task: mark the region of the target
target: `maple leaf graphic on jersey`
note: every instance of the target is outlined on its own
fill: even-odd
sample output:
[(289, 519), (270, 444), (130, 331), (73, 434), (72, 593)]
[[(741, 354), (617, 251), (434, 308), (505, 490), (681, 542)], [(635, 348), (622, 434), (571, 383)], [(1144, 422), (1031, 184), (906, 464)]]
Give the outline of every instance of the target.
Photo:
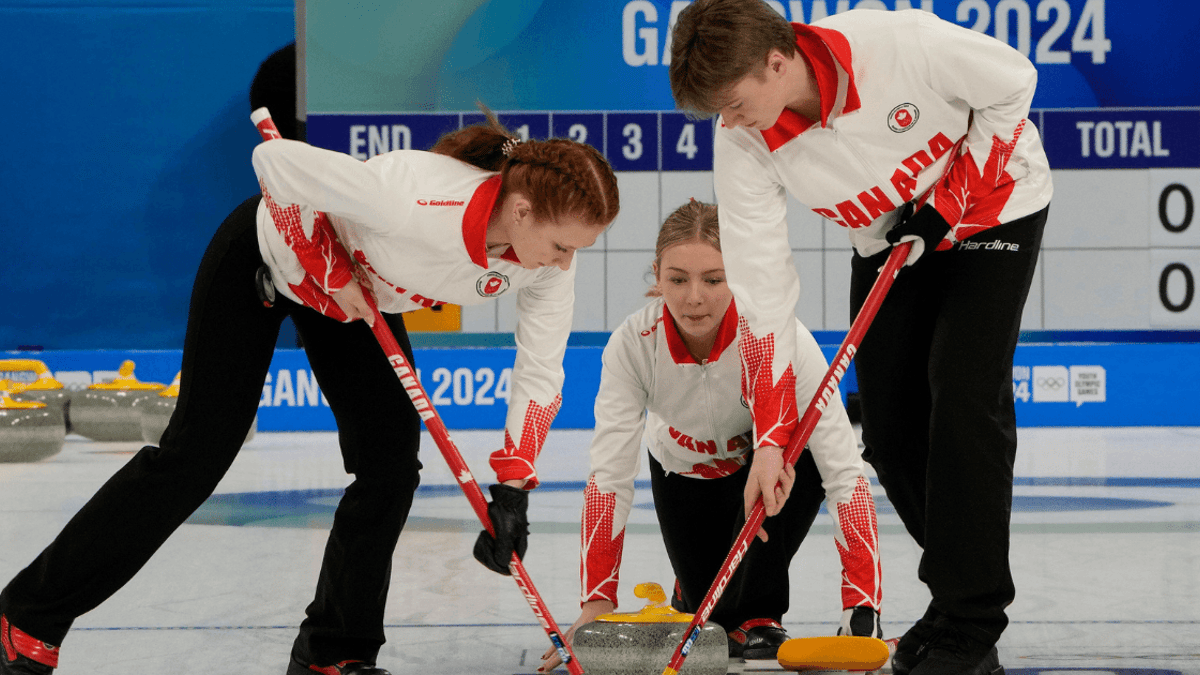
[(953, 165), (940, 185), (935, 188), (934, 207), (952, 225), (953, 241), (946, 239), (938, 243), (937, 250), (947, 250), (956, 242), (1000, 224), (999, 216), (1015, 188), (1015, 180), (1005, 170), (1026, 124), (1024, 119), (1017, 127), (1010, 142), (993, 135), (991, 150), (981, 171), (970, 152), (956, 153)]
[(296, 296), (301, 300), (302, 304), (313, 309), (330, 318), (344, 322), (348, 320), (348, 316), (329, 294), (323, 291), (311, 277), (306, 276), (301, 284), (295, 284), (289, 283), (288, 286)]
[(304, 215), (299, 205), (280, 206), (260, 181), (261, 194), (273, 221), (288, 247), (295, 252), (301, 265), (312, 280), (310, 288), (314, 288), (329, 295), (343, 287), (353, 279), (353, 264), (349, 255), (339, 240), (327, 215), (314, 210), (312, 219), (306, 225)]
[(773, 377), (775, 337), (772, 333), (760, 339), (754, 336), (745, 318), (740, 316), (738, 325), (740, 337), (739, 353), (742, 365), (741, 387), (743, 395), (752, 414), (756, 448), (767, 444), (785, 448), (798, 421), (798, 414), (795, 393), (795, 378), (793, 367), (790, 363), (777, 381)]
[(841, 559), (843, 568), (841, 593), (844, 607), (863, 605), (879, 608), (882, 592), (877, 520), (873, 499), (866, 478), (859, 475), (850, 501), (836, 504), (836, 526), (835, 544)]
[(581, 532), (581, 562), (580, 567), (582, 595), (581, 601), (605, 599), (617, 604), (617, 589), (619, 581), (619, 567), (623, 552), (624, 529), (614, 535), (613, 528), (616, 494), (600, 492), (594, 475), (589, 478), (585, 491), (584, 515)]
[(561, 406), (562, 397), (560, 393), (548, 406), (542, 406), (532, 400), (528, 402), (524, 419), (519, 434), (521, 439), (519, 444), (514, 442), (509, 429), (505, 430), (504, 448), (493, 453), (488, 461), (497, 474), (498, 481), (503, 482), (509, 480), (526, 480), (525, 489), (530, 490), (536, 487), (539, 483), (534, 465), (547, 436), (551, 424)]

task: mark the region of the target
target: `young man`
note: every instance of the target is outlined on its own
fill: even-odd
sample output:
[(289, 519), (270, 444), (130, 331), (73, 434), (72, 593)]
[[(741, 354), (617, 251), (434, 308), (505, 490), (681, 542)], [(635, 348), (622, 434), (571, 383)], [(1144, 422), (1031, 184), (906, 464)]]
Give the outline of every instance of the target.
[[(1001, 42), (921, 12), (854, 11), (825, 18), (812, 25), (789, 24), (760, 0), (698, 0), (681, 13), (674, 30), (670, 76), (674, 99), (686, 111), (721, 115), (715, 137), (715, 181), (728, 278), (740, 311), (744, 395), (753, 409), (756, 453), (787, 445), (798, 418), (791, 356), (795, 351), (792, 323), (800, 286), (790, 255), (785, 214), (788, 193), (824, 217), (848, 228), (854, 251), (850, 310), (856, 315), (893, 244), (913, 241), (909, 257), (856, 356), (866, 453), (899, 516), (923, 550), (919, 574), (933, 596), (925, 616), (903, 636), (892, 662), (896, 675), (988, 674), (1002, 671), (995, 646), (1008, 621), (1004, 610), (1016, 594), (1007, 559), (1016, 435), (1009, 375), (1023, 307), (1031, 281), (1052, 192), (1048, 163), (1036, 128), (1026, 119), (1036, 85), (1036, 71), (1028, 59)], [(760, 489), (770, 489), (775, 477), (762, 473)]]

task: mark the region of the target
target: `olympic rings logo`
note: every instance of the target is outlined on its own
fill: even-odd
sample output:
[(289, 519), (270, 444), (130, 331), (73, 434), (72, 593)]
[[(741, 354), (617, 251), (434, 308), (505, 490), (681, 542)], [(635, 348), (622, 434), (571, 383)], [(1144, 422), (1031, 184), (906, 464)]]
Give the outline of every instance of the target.
[(1060, 377), (1041, 377), (1036, 380), (1036, 383), (1039, 388), (1054, 390), (1062, 388), (1066, 383), (1065, 379)]

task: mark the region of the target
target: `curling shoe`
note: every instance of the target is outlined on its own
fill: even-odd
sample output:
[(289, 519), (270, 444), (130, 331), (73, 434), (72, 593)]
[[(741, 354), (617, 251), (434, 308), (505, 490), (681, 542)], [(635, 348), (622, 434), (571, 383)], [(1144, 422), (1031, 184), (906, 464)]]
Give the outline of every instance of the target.
[(307, 665), (297, 662), (294, 657), (290, 661), (286, 675), (390, 675), (389, 671), (376, 667), (375, 664), (359, 660), (347, 660), (332, 665), (322, 666), (313, 664)]
[(931, 607), (923, 617), (904, 634), (900, 639), (891, 658), (892, 670), (893, 675), (908, 675), (924, 658), (927, 654), (927, 644), (937, 631), (933, 623), (937, 615)]
[(873, 637), (881, 640), (883, 635), (880, 625), (878, 611), (868, 606), (857, 606), (844, 610), (841, 621), (841, 625), (838, 630), (837, 635)]
[(36, 639), (10, 624), (6, 616), (0, 613), (0, 675), (50, 675), (58, 664), (59, 648)]
[(740, 657), (747, 660), (776, 660), (779, 647), (790, 638), (780, 624), (776, 620), (763, 618), (746, 621), (737, 629), (728, 633), (729, 639), (729, 657)]
[(1004, 670), (999, 662), (997, 649), (994, 645), (980, 641), (951, 626), (940, 628), (926, 644), (924, 656), (918, 665), (911, 670), (911, 675), (1004, 675)]

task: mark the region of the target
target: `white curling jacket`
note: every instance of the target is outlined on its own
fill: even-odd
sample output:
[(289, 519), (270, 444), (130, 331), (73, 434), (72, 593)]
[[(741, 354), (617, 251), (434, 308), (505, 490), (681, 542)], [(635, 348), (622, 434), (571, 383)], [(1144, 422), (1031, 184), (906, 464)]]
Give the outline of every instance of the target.
[(420, 151), (400, 150), (381, 154), (363, 162), (345, 154), (281, 138), (256, 146), (252, 161), (264, 196), (258, 211), (258, 243), (280, 294), (338, 320), (347, 319), (330, 296), (357, 275), (370, 282), (382, 312), (398, 313), (446, 303), (473, 306), (513, 292), (517, 294), (516, 352), (503, 449), (490, 457), (499, 480), (526, 479), (530, 490), (538, 483), (534, 463), (561, 403), (562, 363), (572, 320), (576, 262), (566, 272), (554, 266), (531, 270), (522, 268), (510, 249), (499, 259), (486, 256), (486, 226), (500, 189), (500, 176), (444, 155)]
[(885, 236), (905, 202), (928, 200), (952, 227), (936, 250), (944, 250), (977, 233), (1041, 210), (1052, 198), (1050, 171), (1037, 129), (1027, 118), (1036, 85), (1036, 69), (1026, 57), (999, 40), (947, 22), (926, 11), (857, 10), (826, 17), (810, 25), (793, 24), (800, 53), (812, 68), (821, 98), (821, 120), (815, 123), (787, 109), (769, 131), (717, 126), (714, 143), (714, 176), (727, 278), (745, 322), (741, 355), (746, 375), (746, 397), (754, 409), (756, 443), (786, 446), (799, 418), (791, 387), (794, 340), (791, 328), (800, 288), (789, 245), (785, 211), (788, 192), (821, 216), (846, 228), (858, 253), (867, 257), (888, 248)]
[[(713, 479), (733, 474), (748, 462), (751, 415), (741, 396), (741, 368), (737, 357), (739, 316), (733, 302), (720, 325), (718, 338), (707, 360), (697, 363), (681, 339), (662, 298), (656, 298), (630, 317), (612, 334), (603, 354), (601, 381), (595, 405), (596, 430), (590, 450), (591, 472), (586, 486), (581, 538), (582, 601), (605, 599), (616, 603), (624, 536), (644, 446), (665, 470), (698, 479)], [(807, 443), (820, 473), (830, 513), (837, 527), (835, 541), (843, 562), (843, 608), (866, 604), (878, 609), (881, 595), (876, 516), (857, 441), (839, 396), (835, 392)], [(813, 336), (793, 318), (798, 369), (795, 395), (809, 402), (829, 367)]]

